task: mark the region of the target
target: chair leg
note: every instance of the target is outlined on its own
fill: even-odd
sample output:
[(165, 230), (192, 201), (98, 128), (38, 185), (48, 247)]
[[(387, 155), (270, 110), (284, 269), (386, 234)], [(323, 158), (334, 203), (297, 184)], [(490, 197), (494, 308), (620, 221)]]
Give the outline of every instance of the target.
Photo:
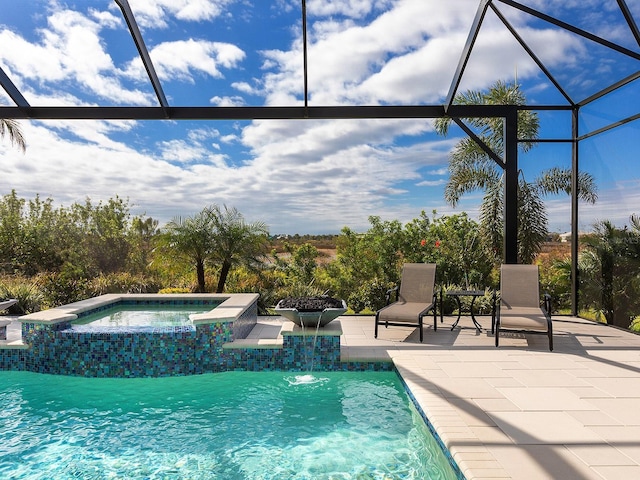
[(377, 338), (378, 334), (378, 330), (379, 318), (378, 314), (376, 314), (375, 319), (374, 337), (375, 338)]
[(420, 329), (419, 335), (420, 341), (422, 344), (423, 340), (423, 317), (421, 314), (419, 317), (419, 331)]
[(495, 327), (495, 333), (494, 331), (495, 339), (495, 346), (498, 347), (499, 345), (499, 335), (500, 323), (498, 318), (496, 318)]

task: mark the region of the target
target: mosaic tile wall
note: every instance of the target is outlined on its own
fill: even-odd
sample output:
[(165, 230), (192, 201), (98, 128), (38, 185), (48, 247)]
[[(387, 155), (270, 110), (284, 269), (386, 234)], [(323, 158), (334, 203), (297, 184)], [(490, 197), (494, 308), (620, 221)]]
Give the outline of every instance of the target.
[(26, 350), (22, 349), (0, 349), (0, 370), (4, 371), (15, 370), (21, 371), (25, 369), (25, 362)]
[(24, 369), (33, 372), (94, 377), (151, 377), (195, 374), (222, 371), (219, 355), (224, 343), (232, 340), (232, 324), (227, 322), (194, 326), (161, 327), (117, 327), (104, 331), (97, 332), (89, 327), (64, 325), (54, 328), (37, 324), (23, 324), (23, 338), (30, 348), (25, 351)]
[(257, 322), (257, 312), (258, 314), (257, 302), (254, 302), (250, 307), (245, 310), (234, 322), (233, 329), (233, 339), (242, 339), (247, 337), (255, 326)]

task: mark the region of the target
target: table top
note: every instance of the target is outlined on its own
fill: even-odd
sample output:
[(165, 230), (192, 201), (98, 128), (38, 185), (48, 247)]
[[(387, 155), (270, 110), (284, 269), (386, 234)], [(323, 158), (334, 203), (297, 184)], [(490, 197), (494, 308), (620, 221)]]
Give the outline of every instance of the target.
[(446, 291), (445, 294), (451, 296), (484, 296), (485, 294), (485, 290), (449, 290), (451, 291)]

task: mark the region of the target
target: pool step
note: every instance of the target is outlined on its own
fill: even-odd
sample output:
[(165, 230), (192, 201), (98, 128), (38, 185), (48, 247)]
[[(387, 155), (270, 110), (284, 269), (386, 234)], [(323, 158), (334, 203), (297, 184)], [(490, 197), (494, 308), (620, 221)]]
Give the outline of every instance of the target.
[(283, 323), (280, 317), (273, 318), (267, 317), (260, 317), (255, 325), (247, 337), (243, 339), (237, 339), (232, 342), (225, 343), (223, 346), (224, 349), (232, 349), (236, 348), (245, 349), (255, 348), (259, 349), (274, 348), (281, 349), (283, 345), (282, 329)]

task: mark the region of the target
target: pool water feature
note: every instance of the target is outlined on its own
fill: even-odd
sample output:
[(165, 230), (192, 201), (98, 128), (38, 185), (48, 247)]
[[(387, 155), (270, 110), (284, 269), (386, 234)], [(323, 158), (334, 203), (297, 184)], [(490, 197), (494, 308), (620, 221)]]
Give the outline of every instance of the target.
[(0, 372), (0, 478), (27, 479), (75, 478), (274, 479), (384, 478), (459, 479), (408, 396), (395, 372), (323, 373), (314, 375), (323, 381), (298, 384), (290, 372), (232, 372), (183, 377), (120, 379), (102, 379), (44, 375), (27, 372)]

